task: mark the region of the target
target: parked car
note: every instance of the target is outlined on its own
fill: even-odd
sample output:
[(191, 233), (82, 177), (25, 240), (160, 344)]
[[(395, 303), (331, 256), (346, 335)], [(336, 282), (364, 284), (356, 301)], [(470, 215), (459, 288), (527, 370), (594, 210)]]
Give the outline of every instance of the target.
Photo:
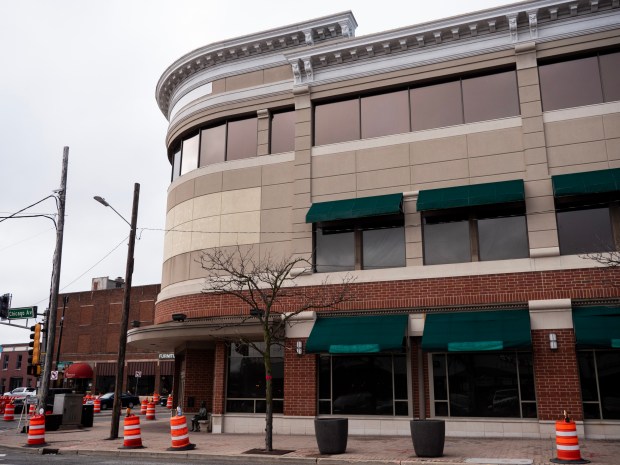
[(23, 398), (27, 396), (36, 396), (36, 388), (32, 387), (18, 387), (9, 392), (5, 392), (3, 396), (10, 396), (19, 397)]
[(168, 397), (167, 395), (161, 395), (160, 398), (159, 403), (160, 405), (165, 407), (167, 405), (167, 401)]
[[(128, 407), (132, 408), (136, 406), (140, 406), (140, 402), (139, 397), (128, 393), (121, 393), (121, 406), (124, 408)], [(114, 399), (114, 392), (110, 392), (105, 394), (100, 397), (101, 409), (104, 410), (113, 407)]]

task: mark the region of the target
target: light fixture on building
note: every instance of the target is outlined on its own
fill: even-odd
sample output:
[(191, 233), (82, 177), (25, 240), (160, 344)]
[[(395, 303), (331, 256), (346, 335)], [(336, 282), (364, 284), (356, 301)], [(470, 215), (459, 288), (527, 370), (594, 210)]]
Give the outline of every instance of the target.
[(137, 328), (140, 327), (140, 321), (138, 320), (133, 320), (131, 324), (131, 325), (133, 328)]
[(297, 341), (296, 344), (296, 352), (299, 356), (303, 355), (303, 342), (301, 341)]
[(555, 333), (549, 333), (549, 339), (550, 349), (553, 350), (557, 350), (558, 348), (557, 337)]
[(187, 316), (186, 314), (181, 313), (177, 313), (172, 315), (172, 320), (178, 322), (183, 322), (186, 320)]

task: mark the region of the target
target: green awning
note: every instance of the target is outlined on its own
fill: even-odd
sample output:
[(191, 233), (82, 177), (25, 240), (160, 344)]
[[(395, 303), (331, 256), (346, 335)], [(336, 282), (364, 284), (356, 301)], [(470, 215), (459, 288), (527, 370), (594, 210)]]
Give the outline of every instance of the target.
[(620, 307), (600, 306), (594, 307), (585, 307), (573, 308), (573, 320), (576, 339), (576, 344), (578, 348), (620, 348)]
[(620, 191), (620, 168), (615, 169), (611, 169), (569, 174), (552, 176), (553, 191), (555, 197), (559, 197), (575, 195), (592, 194), (614, 192)]
[(525, 348), (531, 347), (530, 317), (527, 309), (514, 310), (470, 312), (434, 313), (426, 314), (422, 343), (422, 348), (426, 351), (447, 351), (451, 352), (470, 351), (486, 351)]
[(408, 319), (408, 315), (385, 315), (381, 316), (368, 316), (348, 317), (318, 318), (306, 343), (306, 352), (313, 353), (348, 354), (353, 353), (376, 353), (391, 350), (400, 350), (404, 347), (403, 342)]
[(444, 188), (421, 190), (418, 197), (417, 206), (418, 211), (436, 210), (484, 205), (498, 204), (516, 202), (523, 202), (525, 197), (523, 180), (506, 181)]
[(403, 195), (402, 193), (385, 195), (316, 203), (312, 204), (306, 216), (306, 223), (310, 223), (331, 221), (385, 215), (400, 213)]

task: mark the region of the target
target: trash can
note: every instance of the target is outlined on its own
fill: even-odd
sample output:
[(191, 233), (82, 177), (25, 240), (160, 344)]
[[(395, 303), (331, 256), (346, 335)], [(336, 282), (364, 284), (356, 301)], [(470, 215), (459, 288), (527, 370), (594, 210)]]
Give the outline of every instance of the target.
[(94, 405), (90, 404), (84, 404), (82, 407), (81, 422), (82, 427), (93, 427), (94, 415)]

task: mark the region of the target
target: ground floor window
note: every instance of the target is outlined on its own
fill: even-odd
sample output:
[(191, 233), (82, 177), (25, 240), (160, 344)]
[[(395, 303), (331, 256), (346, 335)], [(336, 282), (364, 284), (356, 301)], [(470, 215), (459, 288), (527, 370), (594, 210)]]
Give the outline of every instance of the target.
[(319, 359), (319, 414), (346, 414), (408, 416), (407, 364), (405, 354), (386, 354), (384, 355), (349, 355), (345, 356), (329, 355), (321, 355)]
[(114, 392), (115, 382), (115, 376), (97, 376), (96, 381), (96, 387), (95, 391), (100, 394), (104, 394), (108, 392)]
[(435, 416), (537, 418), (532, 358), (531, 352), (495, 352), (493, 353), (444, 353), (432, 355), (432, 368)]
[(616, 420), (620, 419), (620, 350), (590, 350), (586, 351), (578, 351), (577, 355), (578, 359), (584, 414), (585, 419), (611, 419)]
[[(228, 365), (226, 412), (253, 413), (262, 413), (266, 412), (265, 391), (265, 373), (263, 357), (260, 352), (250, 345), (234, 343), (230, 345)], [(274, 413), (283, 413), (284, 381), (284, 366), (283, 347), (274, 344), (271, 348), (273, 408)], [(264, 343), (254, 343), (260, 349), (264, 348)]]
[(21, 377), (12, 377), (10, 378), (9, 391), (11, 391), (16, 388), (19, 387), (23, 386), (23, 378)]
[(166, 395), (172, 392), (173, 386), (173, 382), (174, 378), (173, 375), (161, 375), (160, 380), (159, 393)]
[(144, 375), (137, 379), (135, 376), (128, 376), (127, 381), (126, 390), (131, 392), (136, 395), (141, 396), (152, 396), (155, 390), (155, 376), (151, 375)]

